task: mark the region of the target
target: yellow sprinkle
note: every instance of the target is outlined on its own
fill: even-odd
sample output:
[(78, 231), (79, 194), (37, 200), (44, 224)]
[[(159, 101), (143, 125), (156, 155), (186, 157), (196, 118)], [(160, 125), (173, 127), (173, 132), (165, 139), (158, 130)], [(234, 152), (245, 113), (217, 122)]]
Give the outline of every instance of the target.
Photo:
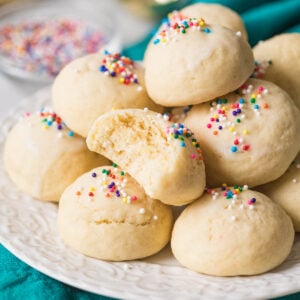
[(90, 187), (90, 191), (92, 192), (96, 190), (95, 189), (94, 187)]
[(121, 78), (119, 79), (120, 83), (124, 83), (125, 79), (123, 78)]
[(232, 132), (234, 131), (234, 128), (233, 127), (229, 127), (229, 131)]
[(248, 130), (243, 130), (243, 134), (247, 135), (249, 132)]
[(256, 94), (252, 94), (251, 97), (252, 98), (256, 98)]
[(123, 198), (122, 199), (122, 200), (125, 204), (127, 201), (127, 199), (125, 197)]
[(111, 110), (114, 111), (117, 109), (114, 107), (112, 107)]
[(44, 124), (43, 129), (47, 130), (49, 128), (46, 124), (45, 126)]
[(166, 43), (164, 42), (168, 41), (164, 38), (162, 38), (161, 41), (162, 43)]

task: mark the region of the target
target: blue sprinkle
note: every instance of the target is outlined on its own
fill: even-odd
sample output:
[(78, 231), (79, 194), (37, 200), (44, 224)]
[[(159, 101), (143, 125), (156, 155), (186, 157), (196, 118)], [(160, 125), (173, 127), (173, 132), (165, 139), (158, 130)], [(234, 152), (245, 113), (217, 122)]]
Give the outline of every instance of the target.
[(52, 121), (48, 121), (47, 124), (49, 126), (53, 125), (52, 124)]
[(106, 55), (110, 54), (108, 50), (104, 50), (104, 54)]
[(203, 31), (208, 34), (212, 32), (211, 31), (210, 29), (206, 27), (206, 29), (205, 27)]
[(68, 135), (69, 137), (73, 137), (74, 136), (74, 132), (70, 131), (69, 130)]
[(240, 98), (239, 101), (240, 104), (244, 104), (245, 102), (246, 101), (242, 98)]
[(155, 39), (153, 42), (155, 46), (157, 44), (161, 41), (159, 39)]
[(181, 142), (180, 146), (181, 144), (181, 147), (186, 147), (186, 146), (185, 142)]
[(238, 151), (236, 150), (238, 150), (236, 146), (232, 146), (231, 149), (231, 151), (234, 153)]
[(106, 72), (107, 70), (107, 68), (103, 65), (102, 64), (99, 68), (99, 71), (102, 72)]
[(254, 109), (259, 109), (259, 105), (255, 104), (257, 105), (254, 105)]

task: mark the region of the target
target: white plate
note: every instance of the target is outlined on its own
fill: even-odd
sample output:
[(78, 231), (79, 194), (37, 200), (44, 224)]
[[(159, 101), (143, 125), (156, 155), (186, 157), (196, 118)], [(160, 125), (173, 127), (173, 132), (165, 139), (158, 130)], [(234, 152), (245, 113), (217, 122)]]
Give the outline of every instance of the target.
[[(292, 252), (287, 261), (278, 268), (268, 273), (259, 276), (223, 278), (197, 274), (182, 267), (176, 262), (168, 247), (157, 255), (147, 259), (124, 263), (113, 263), (96, 260), (79, 254), (63, 244), (57, 233), (55, 224), (57, 209), (57, 205), (50, 203), (43, 203), (26, 196), (18, 191), (7, 177), (3, 169), (3, 163), (1, 158), (0, 167), (0, 215), (1, 219), (0, 234), (0, 242), (17, 257), (36, 269), (60, 281), (85, 290), (103, 295), (125, 299), (240, 299), (255, 299), (270, 298), (300, 291), (300, 235), (297, 236)], [(3, 157), (3, 146), (6, 134), (11, 127), (18, 119), (20, 115), (28, 111), (32, 112), (50, 103), (50, 92), (48, 88), (38, 92), (22, 102), (0, 123), (0, 156)]]

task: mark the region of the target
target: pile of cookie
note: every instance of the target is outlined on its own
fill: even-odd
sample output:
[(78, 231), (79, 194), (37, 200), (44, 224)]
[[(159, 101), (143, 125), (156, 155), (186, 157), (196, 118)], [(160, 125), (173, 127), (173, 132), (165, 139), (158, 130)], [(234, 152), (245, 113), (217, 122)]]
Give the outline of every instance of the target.
[[(65, 67), (56, 78), (52, 88), (52, 103), (54, 109), (44, 108), (33, 114), (28, 113), (10, 132), (6, 141), (4, 159), (7, 172), (15, 184), (23, 191), (40, 200), (59, 202), (58, 219), (58, 231), (65, 243), (88, 256), (111, 261), (135, 260), (155, 254), (171, 241), (172, 253), (181, 264), (197, 272), (220, 276), (252, 275), (266, 272), (282, 263), (290, 253), (296, 231), (300, 231), (300, 156), (296, 157), (300, 149), (300, 34), (283, 34), (260, 43), (252, 50), (247, 41), (247, 34), (241, 19), (235, 12), (223, 6), (211, 4), (195, 4), (169, 14), (149, 44), (145, 54), (144, 67), (127, 57), (106, 51), (77, 59)], [(182, 214), (174, 221), (172, 206), (184, 206)]]

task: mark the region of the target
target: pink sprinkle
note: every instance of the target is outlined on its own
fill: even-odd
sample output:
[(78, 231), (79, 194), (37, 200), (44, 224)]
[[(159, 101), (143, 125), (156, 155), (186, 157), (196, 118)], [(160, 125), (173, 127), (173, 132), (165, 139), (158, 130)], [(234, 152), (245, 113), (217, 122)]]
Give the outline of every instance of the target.
[(212, 128), (212, 126), (209, 122), (207, 125), (207, 128)]
[(264, 88), (261, 86), (258, 87), (258, 92), (263, 92)]
[(136, 201), (137, 200), (137, 196), (132, 196), (131, 200), (132, 198), (132, 201)]
[(191, 158), (194, 159), (196, 158), (196, 155), (195, 154), (191, 154)]

